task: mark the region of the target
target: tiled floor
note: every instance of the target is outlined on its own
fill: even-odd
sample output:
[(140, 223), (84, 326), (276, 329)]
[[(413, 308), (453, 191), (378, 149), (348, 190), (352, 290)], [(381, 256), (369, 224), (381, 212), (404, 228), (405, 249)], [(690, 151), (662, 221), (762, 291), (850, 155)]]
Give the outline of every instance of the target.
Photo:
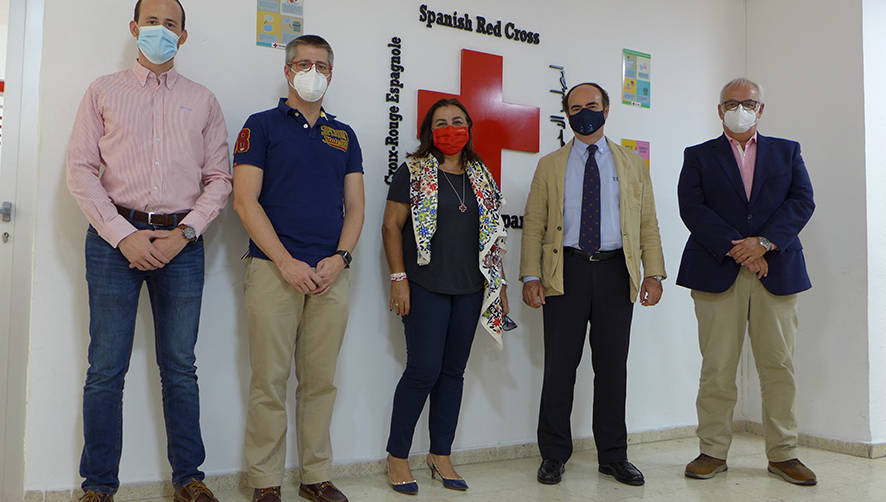
[[(554, 486), (542, 486), (534, 479), (539, 459), (532, 458), (462, 466), (457, 469), (472, 487), (467, 492), (461, 493), (443, 489), (438, 481), (432, 481), (427, 470), (413, 472), (421, 486), (417, 498), (396, 494), (387, 485), (384, 475), (360, 478), (333, 480), (352, 502), (402, 502), (419, 501), (450, 502), (621, 501), (660, 501), (767, 502), (800, 501), (857, 502), (886, 500), (886, 459), (870, 460), (818, 450), (802, 448), (800, 458), (818, 474), (819, 484), (813, 487), (802, 487), (791, 485), (767, 473), (763, 441), (759, 437), (743, 434), (736, 437), (728, 460), (729, 470), (710, 480), (694, 480), (685, 478), (682, 473), (685, 464), (697, 455), (697, 440), (686, 439), (636, 445), (629, 448), (629, 457), (646, 475), (646, 486), (632, 487), (617, 483), (612, 478), (598, 474), (595, 452), (580, 452), (570, 459), (562, 484)], [(222, 502), (249, 502), (251, 493), (246, 490), (216, 494)], [(295, 487), (284, 487), (284, 501), (300, 501)], [(145, 502), (168, 502), (172, 499), (153, 499)]]

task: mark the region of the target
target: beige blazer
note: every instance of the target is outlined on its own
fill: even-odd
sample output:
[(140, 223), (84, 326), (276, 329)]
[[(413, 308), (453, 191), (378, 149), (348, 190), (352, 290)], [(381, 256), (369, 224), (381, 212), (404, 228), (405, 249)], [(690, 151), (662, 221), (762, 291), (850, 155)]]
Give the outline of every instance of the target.
[[(540, 276), (546, 297), (564, 294), (563, 278), (564, 190), (567, 163), (574, 139), (566, 145), (540, 159), (533, 178), (525, 210), (522, 243), (520, 273), (521, 278), (528, 276)], [(637, 298), (643, 278), (656, 275), (666, 277), (665, 268), (650, 176), (643, 160), (633, 152), (607, 139), (613, 155), (620, 186), (620, 216), (624, 254), (630, 278), (630, 301), (634, 302)], [(641, 274), (641, 263), (645, 274)]]

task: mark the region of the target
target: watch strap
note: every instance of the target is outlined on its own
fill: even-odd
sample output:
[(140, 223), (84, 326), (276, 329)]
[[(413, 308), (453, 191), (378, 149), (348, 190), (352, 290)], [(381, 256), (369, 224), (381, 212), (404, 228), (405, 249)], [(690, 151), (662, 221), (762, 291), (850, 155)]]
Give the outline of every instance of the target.
[(352, 258), (352, 256), (350, 252), (346, 250), (338, 250), (334, 253), (342, 257), (343, 261), (345, 262), (345, 266), (347, 267), (351, 264)]

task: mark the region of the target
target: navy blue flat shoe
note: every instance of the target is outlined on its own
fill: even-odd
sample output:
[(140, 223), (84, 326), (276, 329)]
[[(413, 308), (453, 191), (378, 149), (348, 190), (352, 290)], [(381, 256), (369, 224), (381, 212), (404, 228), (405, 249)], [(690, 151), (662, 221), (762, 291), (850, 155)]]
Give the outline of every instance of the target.
[(429, 461), (428, 466), (431, 471), (432, 479), (436, 479), (436, 476), (439, 475), (444, 488), (460, 491), (465, 491), (469, 488), (464, 479), (458, 478), (448, 478), (444, 477), (435, 464), (431, 461)]

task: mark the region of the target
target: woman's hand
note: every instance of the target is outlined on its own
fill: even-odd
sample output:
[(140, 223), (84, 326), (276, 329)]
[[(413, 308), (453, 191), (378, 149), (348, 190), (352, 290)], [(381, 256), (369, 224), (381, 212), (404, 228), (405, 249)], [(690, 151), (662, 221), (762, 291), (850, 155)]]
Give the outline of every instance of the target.
[(404, 280), (399, 281), (391, 281), (391, 297), (389, 306), (389, 310), (396, 312), (396, 314), (401, 316), (408, 315), (410, 310), (409, 296), (409, 288), (408, 281)]

